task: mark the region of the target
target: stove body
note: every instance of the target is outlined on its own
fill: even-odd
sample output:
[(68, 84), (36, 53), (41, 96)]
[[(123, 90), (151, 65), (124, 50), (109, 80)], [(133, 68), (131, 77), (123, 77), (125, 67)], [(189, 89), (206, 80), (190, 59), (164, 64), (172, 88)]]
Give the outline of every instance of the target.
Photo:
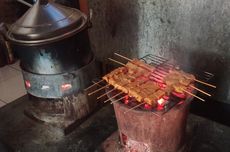
[(129, 151), (138, 151), (153, 152), (151, 151), (158, 152), (178, 152), (183, 144), (186, 126), (186, 122), (188, 113), (189, 102), (177, 106), (172, 109), (161, 117), (155, 115), (151, 112), (139, 110), (133, 110), (126, 114), (123, 113), (130, 108), (118, 103), (114, 103), (114, 108), (117, 120), (119, 130), (119, 134), (121, 142), (125, 149)]
[[(185, 140), (186, 136), (185, 134), (187, 117), (188, 116), (190, 104), (194, 97), (197, 97), (197, 90), (188, 87), (187, 91), (191, 93), (184, 94), (173, 91), (169, 94), (163, 96), (156, 99), (156, 106), (152, 107), (146, 103), (142, 104), (142, 103), (136, 101), (136, 99), (124, 93), (120, 96), (118, 91), (112, 91), (111, 93), (112, 88), (109, 88), (106, 90), (108, 98), (112, 101), (114, 108), (115, 113), (118, 126), (118, 131), (111, 135), (102, 145), (103, 151), (109, 152), (115, 149), (120, 149), (117, 151), (128, 152), (136, 151), (145, 152), (177, 152), (182, 151), (186, 146)], [(162, 80), (163, 75), (162, 71), (166, 72), (174, 67), (180, 68), (168, 60), (160, 57), (149, 54), (140, 59), (148, 64), (156, 67), (156, 69), (151, 73), (158, 76), (161, 71), (161, 77), (149, 77), (150, 80), (157, 82), (160, 88), (164, 90), (165, 86)], [(194, 74), (196, 78), (208, 81), (214, 76), (212, 75), (207, 75), (203, 72), (198, 70)], [(119, 141), (117, 138), (119, 135)], [(116, 96), (117, 93), (119, 96)]]
[(25, 110), (26, 114), (43, 122), (48, 122), (65, 128), (90, 114), (95, 108), (96, 104), (91, 104), (88, 97), (83, 91), (99, 73), (95, 60), (94, 55), (91, 50), (87, 31), (88, 27), (88, 17), (80, 11), (76, 9), (64, 6), (56, 3), (43, 0), (38, 0), (26, 13), (11, 26), (7, 34), (8, 38), (11, 42), (12, 47), (21, 60), (20, 64), (25, 84), (25, 88), (30, 96), (31, 106)]

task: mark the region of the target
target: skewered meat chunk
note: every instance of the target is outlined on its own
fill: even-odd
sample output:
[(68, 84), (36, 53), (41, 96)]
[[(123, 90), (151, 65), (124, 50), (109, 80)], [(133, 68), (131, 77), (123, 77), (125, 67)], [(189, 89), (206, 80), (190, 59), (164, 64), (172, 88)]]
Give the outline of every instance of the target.
[(169, 87), (171, 87), (171, 91), (173, 90), (178, 93), (184, 94), (184, 90), (186, 90), (188, 86), (194, 82), (195, 78), (195, 76), (194, 75), (183, 72), (184, 71), (171, 70), (169, 74), (165, 79), (166, 79), (165, 81), (169, 89)]
[(136, 97), (136, 99), (137, 101), (142, 102), (142, 100), (149, 96), (151, 94), (146, 90), (144, 89), (140, 91)]
[(192, 81), (190, 80), (192, 79), (187, 79), (184, 77), (182, 77), (179, 81), (179, 83), (185, 86), (186, 86), (190, 85)]
[(181, 71), (177, 70), (169, 70), (169, 75), (173, 77), (178, 77), (176, 76), (184, 77), (186, 79), (193, 81), (195, 80), (195, 76), (191, 74), (187, 73), (184, 73), (186, 72), (179, 70)]
[(136, 70), (138, 67), (138, 66), (131, 62), (128, 62), (126, 65), (126, 66), (129, 70), (127, 71), (131, 74), (136, 71)]
[(152, 92), (156, 92), (154, 91), (160, 88), (157, 83), (156, 83), (153, 81), (150, 80), (148, 81), (140, 86), (140, 87), (144, 89), (151, 90)]
[(123, 72), (123, 70), (124, 72), (126, 68), (124, 67), (120, 67), (112, 71), (106, 75), (101, 78), (107, 82), (109, 81), (109, 79), (115, 75), (116, 75)]
[(159, 99), (163, 96), (165, 95), (165, 91), (163, 90), (157, 90), (154, 94), (154, 96), (158, 99)]
[(171, 87), (173, 87), (174, 91), (178, 93), (182, 93), (183, 94), (184, 93), (184, 89), (185, 91), (187, 87), (183, 85), (179, 84), (175, 84)]
[(139, 92), (141, 92), (141, 89), (137, 87), (133, 87), (135, 88), (130, 89), (128, 94), (130, 94), (128, 95), (136, 98), (138, 102), (139, 102), (143, 101), (140, 99)]

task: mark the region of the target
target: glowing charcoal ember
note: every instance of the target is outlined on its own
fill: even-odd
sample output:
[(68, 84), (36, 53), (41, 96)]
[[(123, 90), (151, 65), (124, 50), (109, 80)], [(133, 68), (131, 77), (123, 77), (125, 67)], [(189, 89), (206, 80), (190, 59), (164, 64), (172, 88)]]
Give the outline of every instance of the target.
[(124, 103), (127, 104), (129, 103), (129, 96), (127, 94), (124, 99)]
[(68, 90), (72, 88), (72, 85), (70, 84), (65, 84), (61, 85), (61, 90), (64, 91)]
[(124, 102), (126, 105), (129, 104), (129, 100), (127, 99), (126, 98)]
[(31, 86), (31, 85), (30, 81), (26, 80), (25, 79), (25, 84), (26, 88), (30, 88)]
[(169, 96), (166, 96), (166, 95), (162, 97), (164, 100), (169, 100)]
[(165, 89), (166, 88), (166, 84), (162, 83), (159, 83), (158, 85), (161, 89)]
[(152, 108), (152, 106), (148, 104), (144, 104), (144, 108), (148, 110), (151, 110)]
[(163, 98), (161, 98), (157, 100), (158, 105), (160, 106), (164, 106), (166, 102)]
[(172, 94), (177, 97), (183, 99), (187, 98), (185, 97), (187, 96), (183, 93), (178, 93), (174, 91), (173, 90)]
[(178, 101), (177, 105), (180, 105), (184, 103), (186, 101), (183, 100), (179, 102)]
[(158, 104), (156, 108), (159, 112), (160, 111), (164, 109), (164, 106), (162, 106)]

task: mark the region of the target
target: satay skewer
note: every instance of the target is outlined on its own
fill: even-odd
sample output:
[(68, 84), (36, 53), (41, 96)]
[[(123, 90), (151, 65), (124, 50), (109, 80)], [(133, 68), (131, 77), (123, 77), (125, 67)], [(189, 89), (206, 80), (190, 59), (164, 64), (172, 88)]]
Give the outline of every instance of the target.
[(126, 57), (117, 53), (113, 53), (116, 55), (129, 61), (132, 62), (132, 59)]
[(104, 86), (102, 85), (101, 85), (98, 83), (94, 81), (92, 81), (93, 83), (100, 87)]
[(124, 112), (124, 114), (125, 114), (130, 111), (139, 107), (144, 104), (146, 103), (144, 102), (141, 103), (131, 108)]
[(117, 94), (104, 101), (104, 103), (105, 103), (111, 100), (111, 98), (114, 98), (124, 93), (122, 92), (121, 92)]
[(120, 98), (111, 102), (110, 104), (113, 104), (125, 98), (127, 96), (124, 96)]
[(103, 94), (96, 98), (99, 99), (108, 94), (116, 90), (114, 87), (113, 89)]
[(210, 96), (212, 95), (194, 86), (190, 85), (190, 87), (208, 96)]
[[(127, 60), (131, 62), (132, 64), (133, 62), (133, 60), (126, 57), (117, 53), (114, 53), (114, 54)], [(142, 66), (140, 66), (136, 65), (139, 67), (149, 71), (152, 71), (150, 70), (149, 69)], [(115, 59), (114, 63), (116, 61)], [(118, 60), (118, 62), (119, 62), (119, 61)], [(125, 65), (124, 64), (124, 66), (125, 66)]]
[(213, 85), (202, 81), (197, 79), (194, 79), (194, 81), (195, 81), (208, 86), (214, 88), (215, 88), (217, 87)]
[(107, 87), (109, 87), (110, 84), (108, 84), (98, 89), (93, 91), (93, 92), (88, 93), (89, 96), (97, 92), (102, 90), (103, 89)]
[(115, 60), (111, 58), (107, 58), (110, 60), (123, 66), (125, 66), (125, 64), (116, 60)]
[[(188, 86), (208, 96), (210, 96), (212, 95), (208, 93), (192, 85)], [(160, 75), (156, 76), (158, 74), (155, 75), (151, 74), (151, 76), (152, 76), (160, 81), (164, 82), (163, 81), (163, 77), (159, 76)]]
[(191, 93), (190, 92), (183, 89), (183, 91), (192, 96), (204, 102), (205, 102), (205, 100)]
[(92, 82), (95, 83), (83, 90), (87, 90), (95, 86), (96, 85), (97, 85), (105, 80), (101, 80), (97, 82)]

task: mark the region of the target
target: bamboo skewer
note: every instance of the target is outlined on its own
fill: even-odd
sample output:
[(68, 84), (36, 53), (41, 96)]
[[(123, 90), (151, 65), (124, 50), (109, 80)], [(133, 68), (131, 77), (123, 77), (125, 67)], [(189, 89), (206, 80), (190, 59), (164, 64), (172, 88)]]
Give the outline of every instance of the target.
[(111, 102), (110, 104), (113, 104), (125, 98), (127, 96), (124, 96), (120, 98)]
[(106, 85), (90, 93), (88, 93), (89, 96), (105, 88), (109, 86), (109, 84)]
[(210, 75), (208, 76), (213, 76), (215, 75), (209, 72), (205, 71), (204, 73)]
[(210, 96), (212, 95), (196, 87), (191, 85), (190, 87), (208, 96)]
[(205, 85), (209, 86), (213, 88), (215, 88), (217, 87), (213, 85), (202, 81), (200, 80), (194, 79), (195, 81)]
[(104, 81), (105, 80), (101, 80), (93, 84), (85, 89), (83, 90), (87, 90), (100, 83)]
[(116, 55), (129, 61), (132, 61), (132, 59), (126, 57), (117, 53), (113, 53)]
[(117, 94), (104, 101), (104, 103), (109, 102), (107, 101), (111, 100), (111, 98), (114, 98), (124, 93), (122, 92), (121, 92)]
[(205, 100), (189, 92), (190, 91), (183, 90), (183, 91), (192, 96), (204, 102), (205, 102)]
[(131, 108), (124, 112), (124, 114), (125, 114), (130, 111), (136, 108), (137, 108), (142, 105), (146, 103), (144, 102), (141, 103)]
[(103, 94), (96, 98), (99, 99), (104, 96), (110, 93), (111, 93), (111, 92), (116, 90), (114, 87), (113, 89)]
[(94, 81), (92, 81), (93, 83), (100, 87), (101, 87), (103, 86), (98, 83)]
[[(127, 60), (131, 62), (132, 64), (133, 62), (131, 61), (134, 61), (124, 56), (117, 53), (114, 53), (114, 54)], [(123, 64), (123, 66), (127, 66), (126, 65), (120, 62), (113, 59), (111, 60), (120, 64)], [(144, 69), (148, 70), (150, 70), (145, 68), (145, 67), (139, 66)], [(109, 58), (110, 60), (112, 59), (110, 58)]]
[(107, 58), (110, 60), (119, 64), (123, 66), (125, 66), (125, 64), (116, 60), (115, 60), (111, 58)]

